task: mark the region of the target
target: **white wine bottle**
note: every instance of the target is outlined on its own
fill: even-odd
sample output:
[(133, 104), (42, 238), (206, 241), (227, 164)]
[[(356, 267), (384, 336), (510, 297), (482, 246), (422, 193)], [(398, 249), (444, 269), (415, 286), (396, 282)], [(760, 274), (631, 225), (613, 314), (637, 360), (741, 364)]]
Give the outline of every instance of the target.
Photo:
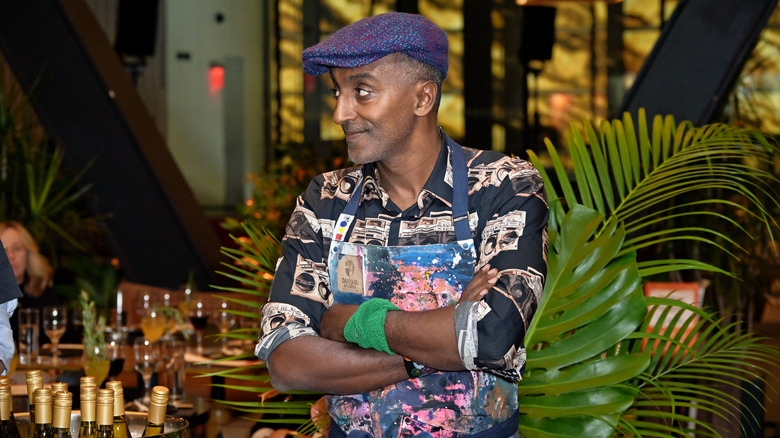
[(113, 438), (113, 416), (114, 394), (112, 389), (99, 389), (97, 393), (96, 402), (96, 407), (97, 429), (96, 438)]
[(114, 438), (132, 438), (129, 429), (125, 416), (125, 405), (122, 382), (120, 381), (108, 381), (105, 388), (114, 390), (113, 421), (113, 434)]
[(29, 406), (29, 425), (26, 437), (31, 438), (33, 437), (35, 427), (35, 416), (36, 410), (35, 406), (34, 391), (39, 388), (43, 387), (43, 379), (41, 370), (30, 370), (26, 372), (26, 383), (28, 392)]
[(52, 396), (50, 388), (39, 388), (34, 390), (34, 398), (36, 410), (35, 421), (33, 429), (33, 438), (54, 438), (54, 435), (52, 425)]
[(169, 391), (167, 387), (163, 386), (156, 386), (152, 389), (151, 400), (147, 417), (147, 421), (142, 436), (160, 435), (164, 433), (164, 424), (167, 408), (169, 396)]
[(52, 426), (55, 438), (72, 438), (70, 430), (70, 426), (72, 407), (72, 393), (68, 391), (59, 391), (53, 393), (53, 413)]
[(6, 384), (0, 384), (0, 431), (4, 438), (21, 438), (18, 428), (13, 415), (12, 406), (12, 394), (10, 385)]
[(80, 407), (81, 419), (79, 433), (79, 438), (96, 438), (97, 431), (96, 414), (96, 406), (97, 388), (95, 387), (94, 380), (85, 382), (82, 380), (80, 387)]

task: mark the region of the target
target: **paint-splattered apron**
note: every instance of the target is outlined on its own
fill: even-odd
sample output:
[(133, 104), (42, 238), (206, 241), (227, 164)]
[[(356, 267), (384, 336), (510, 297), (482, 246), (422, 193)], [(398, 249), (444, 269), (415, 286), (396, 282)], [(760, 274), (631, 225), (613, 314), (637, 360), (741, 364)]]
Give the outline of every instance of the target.
[[(390, 247), (354, 244), (346, 242), (362, 193), (362, 179), (358, 185), (336, 224), (328, 259), (331, 289), (336, 303), (359, 304), (371, 298), (387, 299), (404, 311), (419, 311), (455, 305), (464, 289), (475, 273), (476, 254), (468, 223), (468, 191), (467, 168), (461, 147), (444, 135), (450, 151), (453, 174), (453, 221), (457, 243), (416, 246)], [(328, 410), (332, 418), (331, 435), (344, 436), (345, 431), (365, 431), (362, 436), (387, 437), (403, 436), (463, 437), (492, 428), (490, 436), (509, 436), (516, 432), (517, 392), (514, 384), (484, 372), (439, 372), (406, 381), (364, 394), (327, 397)], [(498, 432), (495, 425), (511, 423), (507, 433)]]

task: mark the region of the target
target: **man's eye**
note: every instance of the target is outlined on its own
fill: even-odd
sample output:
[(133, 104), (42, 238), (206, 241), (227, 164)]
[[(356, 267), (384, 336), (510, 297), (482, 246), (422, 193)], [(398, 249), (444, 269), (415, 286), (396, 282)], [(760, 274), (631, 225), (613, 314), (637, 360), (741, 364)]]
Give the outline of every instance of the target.
[(370, 91), (360, 88), (356, 88), (356, 94), (361, 97), (368, 96), (369, 92)]
[(339, 89), (333, 88), (332, 87), (331, 92), (333, 96), (334, 97), (338, 97), (340, 93)]

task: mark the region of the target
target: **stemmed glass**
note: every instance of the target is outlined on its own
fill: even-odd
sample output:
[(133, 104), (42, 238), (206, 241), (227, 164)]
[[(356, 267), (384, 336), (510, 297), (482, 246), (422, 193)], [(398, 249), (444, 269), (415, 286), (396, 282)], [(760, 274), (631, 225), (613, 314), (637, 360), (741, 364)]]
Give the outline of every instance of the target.
[(189, 317), (196, 334), (196, 353), (202, 355), (204, 350), (203, 345), (203, 335), (208, 323), (209, 316), (207, 311), (206, 304), (203, 300), (198, 298), (192, 301), (189, 311)]
[(177, 339), (172, 338), (161, 340), (161, 359), (166, 372), (166, 385), (169, 389), (169, 393), (170, 399), (175, 401), (184, 399), (184, 377), (185, 353), (185, 343)]
[(144, 394), (142, 403), (146, 405), (150, 404), (151, 386), (151, 380), (160, 359), (158, 347), (146, 338), (145, 338), (139, 338), (134, 341), (133, 347), (135, 362), (134, 368), (142, 377), (144, 385)]
[(231, 328), (237, 323), (237, 317), (229, 308), (229, 304), (226, 300), (222, 300), (218, 309), (214, 311), (213, 316), (214, 322), (219, 330), (222, 344), (221, 350), (223, 355), (230, 355), (228, 348), (228, 338), (226, 335)]
[(52, 357), (53, 361), (56, 361), (59, 355), (58, 345), (61, 338), (65, 334), (67, 323), (67, 309), (63, 306), (46, 306), (43, 310), (43, 327), (46, 334), (49, 338), (52, 344)]
[(141, 320), (141, 329), (145, 337), (152, 343), (157, 341), (165, 334), (167, 327), (167, 319), (164, 314), (163, 311), (154, 306), (145, 309)]

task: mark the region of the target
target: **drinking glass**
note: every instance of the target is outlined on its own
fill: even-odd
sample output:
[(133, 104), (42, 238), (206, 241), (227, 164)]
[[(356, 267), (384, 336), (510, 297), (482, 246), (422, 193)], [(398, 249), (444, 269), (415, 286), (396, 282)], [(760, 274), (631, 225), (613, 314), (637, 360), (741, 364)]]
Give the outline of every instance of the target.
[(19, 313), (18, 321), (19, 339), (19, 360), (21, 364), (26, 365), (34, 363), (38, 357), (39, 339), (40, 311), (36, 308), (21, 308), (16, 311)]
[(226, 335), (237, 322), (237, 317), (229, 307), (228, 301), (222, 299), (218, 309), (214, 311), (213, 316), (214, 323), (219, 330), (222, 345), (221, 350), (223, 355), (230, 355), (228, 347), (228, 338)]
[(192, 324), (196, 334), (196, 352), (199, 354), (203, 354), (204, 350), (203, 345), (203, 335), (208, 323), (209, 316), (206, 304), (201, 298), (195, 298), (191, 303), (189, 314), (190, 321)]
[(134, 368), (142, 377), (144, 385), (144, 395), (142, 401), (143, 404), (148, 405), (150, 402), (151, 388), (151, 381), (160, 359), (158, 347), (146, 338), (145, 338), (137, 338), (133, 345), (135, 363)]
[(141, 329), (146, 339), (153, 343), (160, 339), (164, 334), (166, 330), (166, 326), (167, 322), (164, 313), (156, 307), (152, 307), (145, 310), (141, 319)]
[(44, 332), (49, 338), (52, 344), (52, 358), (56, 361), (58, 357), (59, 353), (58, 345), (61, 338), (65, 334), (67, 323), (67, 309), (63, 306), (45, 306), (43, 309), (43, 316), (42, 316)]
[(185, 360), (185, 342), (177, 339), (172, 338), (170, 339), (165, 339), (161, 341), (161, 354), (162, 362), (166, 372), (166, 385), (169, 389), (169, 396), (172, 401), (184, 400), (184, 380), (185, 374), (184, 370)]

